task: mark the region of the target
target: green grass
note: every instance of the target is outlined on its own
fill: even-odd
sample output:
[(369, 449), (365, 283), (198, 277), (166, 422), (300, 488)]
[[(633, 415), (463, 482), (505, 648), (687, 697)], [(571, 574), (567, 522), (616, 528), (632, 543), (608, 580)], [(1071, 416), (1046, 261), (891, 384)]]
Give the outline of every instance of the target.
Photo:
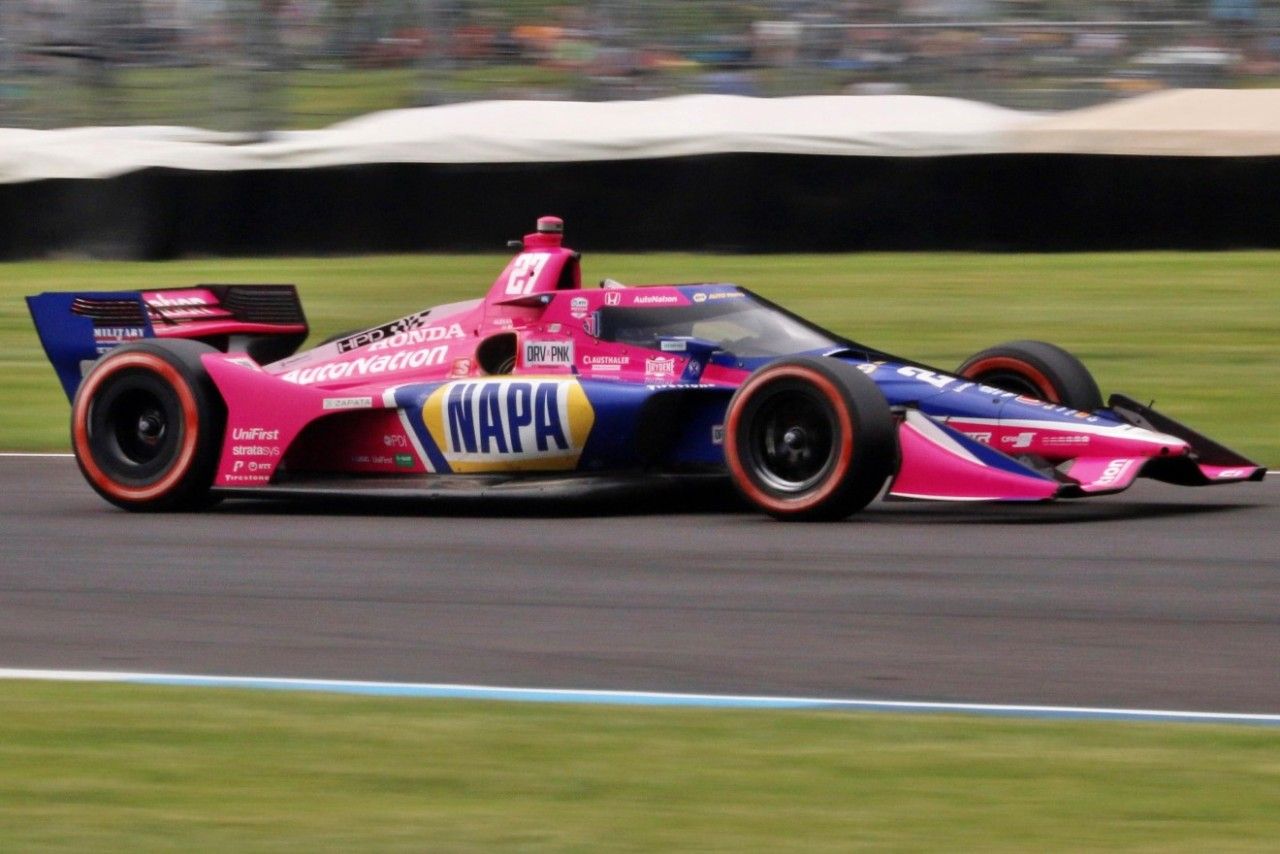
[[(587, 255), (583, 278), (589, 282), (608, 276), (631, 282), (730, 280), (743, 284), (820, 323), (866, 343), (950, 369), (972, 352), (1000, 341), (1023, 337), (1047, 339), (1073, 350), (1092, 368), (1104, 392), (1122, 391), (1147, 401), (1265, 464), (1280, 464), (1280, 252), (1041, 255), (909, 254), (739, 256), (729, 255)], [(298, 283), (316, 340), (334, 331), (375, 323), (433, 304), (481, 295), (506, 260), (504, 255), (371, 257), (180, 261), (157, 263), (62, 261), (0, 264), (0, 450), (65, 449), (68, 407), (41, 352), (21, 296), (46, 290), (107, 289), (217, 281), (283, 281)]]
[(1280, 733), (1274, 729), (786, 712), (614, 708), (362, 698), (325, 695), (12, 682), (0, 685), (0, 844), (3, 850), (520, 850), (994, 850), (1271, 851), (1280, 835)]

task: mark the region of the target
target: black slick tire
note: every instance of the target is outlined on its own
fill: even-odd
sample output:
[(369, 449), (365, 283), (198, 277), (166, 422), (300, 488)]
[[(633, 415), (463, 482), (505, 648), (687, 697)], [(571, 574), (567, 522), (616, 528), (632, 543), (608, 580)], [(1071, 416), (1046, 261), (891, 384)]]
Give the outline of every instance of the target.
[(72, 407), (71, 438), (77, 462), (88, 483), (106, 500), (125, 509), (137, 511), (193, 510), (208, 506), (218, 500), (210, 493), (225, 429), (225, 407), (199, 357), (216, 349), (199, 342), (184, 340), (161, 341), (149, 340), (114, 348), (96, 364), (78, 388)]
[(1087, 412), (1102, 408), (1103, 402), (1097, 383), (1082, 362), (1071, 353), (1055, 345), (1043, 341), (1021, 340), (1004, 343), (977, 353), (964, 362), (956, 372), (961, 377), (1008, 391), (1037, 398)]
[(732, 397), (726, 413), (725, 442), (726, 463), (737, 490), (753, 505), (780, 520), (835, 520), (859, 511), (877, 496), (897, 466), (896, 422), (884, 397), (873, 381), (853, 364), (834, 359), (797, 357), (770, 363), (749, 377)]

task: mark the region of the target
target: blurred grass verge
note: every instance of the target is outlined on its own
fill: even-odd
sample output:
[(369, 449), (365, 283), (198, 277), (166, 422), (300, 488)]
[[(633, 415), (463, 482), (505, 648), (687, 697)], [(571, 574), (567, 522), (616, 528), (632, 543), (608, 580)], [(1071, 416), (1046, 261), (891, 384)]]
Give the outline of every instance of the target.
[(701, 710), (441, 701), (204, 689), (8, 682), (0, 684), (0, 848), (7, 850), (727, 850), (1123, 850), (1170, 851), (1273, 850), (1280, 828), (1274, 795), (1280, 785), (1280, 732), (1273, 728), (1160, 725), (846, 713)]
[[(1074, 351), (1093, 370), (1105, 394), (1119, 390), (1147, 402), (1266, 465), (1280, 463), (1280, 252), (1097, 254), (883, 254), (746, 256), (702, 254), (586, 255), (583, 280), (591, 282), (607, 276), (627, 282), (734, 281), (854, 340), (949, 369), (977, 350), (1013, 338), (1044, 338)], [(119, 262), (45, 261), (0, 264), (0, 450), (65, 450), (68, 406), (43, 355), (21, 297), (45, 290), (113, 289), (212, 282), (294, 282), (299, 286), (316, 342), (331, 332), (377, 323), (436, 303), (481, 296), (507, 259), (497, 254)]]

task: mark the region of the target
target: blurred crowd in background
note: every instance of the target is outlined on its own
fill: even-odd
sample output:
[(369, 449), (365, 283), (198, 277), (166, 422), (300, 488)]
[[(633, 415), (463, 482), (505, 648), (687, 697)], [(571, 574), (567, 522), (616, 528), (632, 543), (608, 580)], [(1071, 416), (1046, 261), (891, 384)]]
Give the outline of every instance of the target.
[(595, 100), (649, 98), (699, 92), (770, 96), (814, 94), (925, 94), (963, 97), (1024, 109), (1066, 109), (1169, 87), (1275, 86), (1280, 82), (1280, 2), (1213, 0), (1070, 2), (1063, 0), (732, 0), (104, 0), (0, 0), (0, 127), (56, 127), (87, 124), (177, 124), (255, 132), (318, 126), (373, 110), (495, 98)]

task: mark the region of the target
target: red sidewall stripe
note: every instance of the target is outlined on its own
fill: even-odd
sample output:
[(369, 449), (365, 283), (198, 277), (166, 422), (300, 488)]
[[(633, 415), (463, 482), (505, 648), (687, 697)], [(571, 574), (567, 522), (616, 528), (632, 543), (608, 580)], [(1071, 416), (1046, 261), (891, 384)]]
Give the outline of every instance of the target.
[[(173, 366), (159, 356), (144, 352), (131, 352), (116, 356), (91, 373), (78, 394), (73, 415), (73, 444), (77, 459), (91, 482), (101, 490), (123, 501), (142, 502), (162, 497), (179, 483), (187, 472), (195, 455), (198, 436), (199, 415), (195, 399), (185, 380)], [(140, 487), (131, 487), (117, 482), (101, 469), (93, 458), (88, 431), (89, 414), (95, 393), (104, 381), (122, 370), (131, 368), (143, 369), (156, 374), (167, 382), (176, 393), (182, 410), (183, 434), (178, 455), (168, 472), (155, 483)]]
[(1018, 374), (1029, 381), (1038, 388), (1044, 400), (1054, 403), (1061, 403), (1061, 399), (1054, 385), (1044, 373), (1025, 361), (1013, 357), (1001, 356), (992, 356), (968, 366), (965, 372), (966, 378), (975, 378), (993, 371), (1003, 371)]
[(783, 498), (770, 494), (759, 487), (740, 462), (737, 436), (743, 405), (733, 407), (725, 429), (726, 460), (734, 481), (750, 500), (770, 511), (780, 513), (802, 513), (818, 505), (840, 487), (851, 465), (854, 447), (854, 432), (851, 418), (840, 391), (834, 383), (820, 372), (801, 366), (786, 366), (775, 370), (763, 372), (748, 380), (740, 389), (740, 399), (746, 402), (760, 385), (780, 379), (792, 378), (811, 383), (825, 396), (835, 412), (839, 423), (841, 440), (839, 456), (834, 467), (823, 484), (817, 491), (792, 498)]

